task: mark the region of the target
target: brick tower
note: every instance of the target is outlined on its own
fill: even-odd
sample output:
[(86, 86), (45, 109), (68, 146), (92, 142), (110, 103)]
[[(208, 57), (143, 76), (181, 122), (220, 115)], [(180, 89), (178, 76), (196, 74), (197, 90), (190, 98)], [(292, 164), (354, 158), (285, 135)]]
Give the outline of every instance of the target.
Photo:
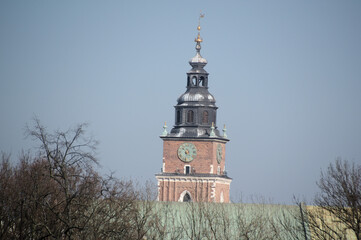
[(207, 60), (200, 55), (202, 38), (200, 36), (200, 25), (198, 25), (198, 35), (195, 40), (196, 44), (196, 54), (188, 63), (193, 67), (187, 74), (187, 91), (178, 98), (178, 103), (175, 107), (175, 124), (169, 134), (164, 126), (164, 133), (160, 136), (163, 140), (163, 163), (162, 172), (156, 175), (158, 182), (158, 200), (163, 201), (200, 202), (229, 202), (229, 194), (231, 179), (226, 175), (225, 166), (225, 146), (228, 141), (224, 127), (222, 136), (216, 126), (216, 114), (217, 108), (215, 98), (208, 92), (208, 73), (204, 70)]

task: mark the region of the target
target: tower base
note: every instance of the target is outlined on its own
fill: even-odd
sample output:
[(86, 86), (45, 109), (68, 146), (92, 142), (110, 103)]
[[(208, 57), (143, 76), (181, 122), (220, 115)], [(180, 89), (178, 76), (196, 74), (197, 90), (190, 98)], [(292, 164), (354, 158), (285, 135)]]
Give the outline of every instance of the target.
[(229, 198), (230, 183), (233, 180), (225, 175), (205, 174), (191, 174), (169, 173), (162, 173), (160, 174), (155, 174), (158, 181), (158, 201), (200, 202), (210, 202), (229, 203), (230, 199)]

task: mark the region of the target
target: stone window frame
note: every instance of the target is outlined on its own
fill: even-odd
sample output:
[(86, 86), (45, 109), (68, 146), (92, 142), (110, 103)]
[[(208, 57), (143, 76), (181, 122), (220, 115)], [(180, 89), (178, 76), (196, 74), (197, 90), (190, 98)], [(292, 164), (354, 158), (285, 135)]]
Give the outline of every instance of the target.
[(184, 190), (180, 195), (179, 200), (178, 198), (178, 202), (184, 202), (184, 198), (187, 194), (190, 198), (190, 202), (193, 202), (193, 199), (191, 194), (188, 190)]

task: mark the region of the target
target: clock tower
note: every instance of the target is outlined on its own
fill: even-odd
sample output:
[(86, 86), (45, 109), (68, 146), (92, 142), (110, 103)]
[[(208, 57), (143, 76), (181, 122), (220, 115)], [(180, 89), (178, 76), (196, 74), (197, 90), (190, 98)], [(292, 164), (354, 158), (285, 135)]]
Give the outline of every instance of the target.
[(178, 99), (175, 108), (175, 124), (168, 134), (165, 124), (161, 137), (163, 141), (163, 165), (161, 173), (155, 175), (158, 181), (158, 201), (203, 202), (229, 202), (229, 198), (230, 184), (232, 179), (227, 176), (225, 168), (225, 148), (228, 141), (225, 126), (221, 135), (217, 128), (216, 121), (217, 108), (215, 98), (208, 92), (208, 73), (204, 70), (207, 60), (200, 55), (202, 38), (200, 36), (200, 24), (197, 25), (198, 35), (195, 40), (196, 44), (196, 55), (188, 61), (192, 68), (187, 74), (187, 90)]

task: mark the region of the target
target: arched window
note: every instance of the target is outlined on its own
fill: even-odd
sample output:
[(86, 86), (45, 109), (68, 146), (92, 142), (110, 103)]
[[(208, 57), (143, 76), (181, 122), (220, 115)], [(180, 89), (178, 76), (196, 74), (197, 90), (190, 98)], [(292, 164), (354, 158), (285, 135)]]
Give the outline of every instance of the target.
[(187, 78), (187, 85), (188, 87), (191, 86), (191, 83), (189, 75)]
[(189, 194), (187, 193), (186, 193), (183, 198), (183, 202), (191, 202), (191, 198)]
[(208, 123), (208, 111), (203, 111), (202, 118), (202, 123)]
[(177, 112), (177, 116), (176, 117), (177, 123), (180, 123), (181, 121), (181, 114), (179, 109)]
[(191, 110), (189, 110), (187, 114), (187, 122), (190, 123), (194, 122), (194, 112)]
[(184, 190), (180, 195), (178, 201), (181, 202), (192, 202), (192, 198), (190, 192), (186, 190)]
[(193, 86), (197, 86), (197, 78), (195, 76), (192, 78), (192, 82)]
[(200, 78), (199, 85), (201, 86), (205, 86), (205, 83), (204, 78), (202, 75)]

